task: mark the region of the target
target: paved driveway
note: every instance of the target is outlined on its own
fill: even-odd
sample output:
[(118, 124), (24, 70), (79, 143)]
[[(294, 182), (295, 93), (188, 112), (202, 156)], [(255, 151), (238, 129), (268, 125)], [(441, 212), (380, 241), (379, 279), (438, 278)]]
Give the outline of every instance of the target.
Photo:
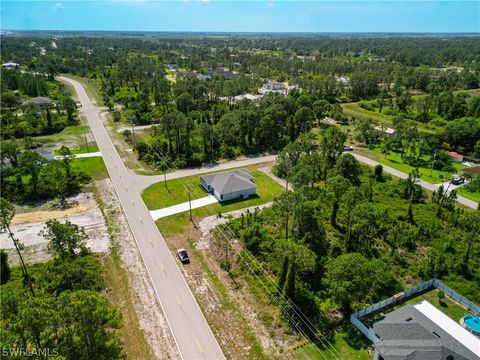
[[(97, 152), (93, 152), (77, 154), (72, 154), (71, 156), (74, 158), (80, 158), (97, 157), (101, 157), (102, 155), (103, 154), (99, 151)], [(53, 158), (57, 159), (63, 159), (64, 156), (60, 155), (58, 155)]]
[[(190, 210), (189, 209), (189, 202), (183, 203), (164, 208), (156, 210), (150, 211), (150, 215), (151, 215), (154, 221), (155, 221), (161, 218), (176, 214)], [(191, 201), (191, 208), (194, 209), (202, 207), (208, 205), (213, 204), (219, 201), (212, 195), (208, 195), (208, 196), (198, 199)]]

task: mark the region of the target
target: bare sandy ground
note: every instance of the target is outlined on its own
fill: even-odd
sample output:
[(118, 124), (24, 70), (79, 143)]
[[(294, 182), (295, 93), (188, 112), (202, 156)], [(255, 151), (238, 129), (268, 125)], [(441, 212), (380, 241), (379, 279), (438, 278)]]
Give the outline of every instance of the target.
[[(77, 196), (67, 200), (73, 205), (65, 210), (45, 210), (29, 212), (24, 212), (16, 215), (12, 220), (11, 229), (15, 236), (25, 247), (24, 253), (27, 263), (35, 263), (47, 261), (50, 257), (47, 251), (47, 241), (39, 234), (45, 227), (45, 223), (49, 220), (56, 219), (62, 222), (69, 221), (84, 228), (88, 237), (87, 242), (87, 246), (92, 252), (99, 253), (103, 253), (108, 252), (109, 246), (109, 241), (108, 232), (102, 215), (95, 202), (91, 193), (82, 193)], [(14, 248), (12, 240), (8, 237), (6, 233), (0, 233), (0, 248), (5, 249), (8, 253), (11, 264), (17, 264), (19, 260)]]

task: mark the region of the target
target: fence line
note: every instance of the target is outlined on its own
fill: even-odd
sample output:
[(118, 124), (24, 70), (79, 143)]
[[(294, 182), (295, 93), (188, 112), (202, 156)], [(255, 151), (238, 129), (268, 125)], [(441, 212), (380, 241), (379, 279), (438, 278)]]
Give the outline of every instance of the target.
[(377, 343), (382, 339), (375, 333), (373, 329), (361, 321), (362, 318), (385, 310), (408, 299), (433, 289), (440, 289), (448, 296), (475, 314), (480, 315), (480, 307), (443, 283), (436, 279), (430, 279), (405, 291), (371, 305), (352, 314), (349, 321), (373, 343)]

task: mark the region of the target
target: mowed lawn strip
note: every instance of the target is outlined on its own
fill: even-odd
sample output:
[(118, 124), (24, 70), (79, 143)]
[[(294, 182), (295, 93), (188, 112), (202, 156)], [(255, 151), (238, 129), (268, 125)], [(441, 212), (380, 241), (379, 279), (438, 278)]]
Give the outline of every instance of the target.
[(360, 347), (357, 348), (349, 344), (348, 335), (344, 332), (337, 332), (331, 345), (327, 348), (319, 346), (317, 348), (312, 344), (310, 343), (300, 347), (293, 352), (293, 359), (297, 360), (318, 359), (333, 359), (334, 355), (343, 359), (354, 360), (367, 360), (371, 359), (366, 348)]
[[(77, 147), (77, 146), (69, 148), (72, 155), (73, 154), (83, 154), (90, 153), (99, 152), (99, 149), (97, 145), (92, 143), (88, 143), (88, 149), (84, 144)], [(54, 150), (54, 155), (56, 156), (60, 155), (59, 150), (61, 148), (58, 148)]]
[[(263, 173), (257, 170), (251, 170), (257, 187), (257, 196), (246, 199), (239, 199), (224, 203), (216, 203), (192, 210), (193, 221), (197, 224), (199, 220), (208, 216), (223, 214), (232, 211), (254, 206), (258, 206), (265, 203), (272, 201), (284, 191), (284, 188), (269, 177)], [(163, 236), (172, 236), (183, 232), (190, 224), (188, 211), (170, 216), (155, 221)], [(188, 194), (183, 194), (178, 196), (177, 201), (171, 205), (183, 202), (188, 200)], [(201, 188), (201, 193), (196, 194), (196, 198), (206, 196), (207, 193)], [(158, 189), (157, 195), (163, 190)], [(196, 176), (194, 181), (199, 181)], [(179, 190), (184, 190), (181, 185)], [(164, 192), (166, 191), (162, 183)], [(152, 208), (147, 205), (150, 210)]]
[[(399, 153), (393, 152), (389, 153), (386, 158), (379, 147), (377, 147), (372, 150), (365, 148), (357, 148), (356, 152), (380, 163), (408, 174), (414, 169), (414, 167), (405, 163)], [(437, 184), (445, 182), (451, 179), (454, 175), (447, 172), (434, 169), (430, 174), (430, 168), (424, 167), (420, 167), (418, 168), (421, 179), (433, 184)], [(464, 167), (464, 165), (457, 163), (452, 163), (453, 167), (458, 171)], [(430, 166), (430, 160), (426, 155), (421, 158)]]
[[(198, 199), (208, 195), (200, 184), (200, 177), (209, 174), (200, 174), (183, 178), (168, 180), (166, 188), (164, 182), (159, 182), (150, 186), (142, 192), (142, 197), (146, 205), (149, 210), (154, 210), (179, 204), (188, 201), (188, 193), (185, 187), (191, 186), (191, 200)], [(281, 186), (269, 177), (253, 167), (246, 167), (251, 171), (254, 178), (254, 181), (257, 186), (257, 192), (258, 198), (253, 198), (241, 202), (243, 203), (249, 202), (253, 200), (257, 200), (259, 204), (270, 201), (281, 192)], [(211, 174), (223, 171), (208, 173)], [(257, 205), (256, 203), (249, 206)]]
[(100, 180), (104, 179), (108, 177), (108, 173), (104, 162), (102, 157), (88, 157), (86, 158), (74, 158), (71, 162), (72, 168), (82, 170), (88, 174), (95, 180)]

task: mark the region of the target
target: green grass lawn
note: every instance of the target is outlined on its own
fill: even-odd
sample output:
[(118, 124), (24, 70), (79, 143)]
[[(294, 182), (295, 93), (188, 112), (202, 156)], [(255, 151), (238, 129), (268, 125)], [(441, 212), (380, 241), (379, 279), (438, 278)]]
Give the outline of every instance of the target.
[[(375, 147), (374, 149), (362, 148), (357, 148), (356, 152), (390, 167), (408, 174), (415, 168), (409, 165), (404, 162), (399, 153), (391, 152), (385, 159), (385, 155), (381, 153), (380, 147)], [(420, 178), (428, 182), (435, 184), (441, 183), (449, 180), (453, 176), (450, 173), (433, 169), (431, 176), (429, 167), (419, 167)], [(452, 164), (457, 171), (464, 167), (462, 164), (454, 163)], [(422, 157), (427, 166), (430, 166), (430, 159), (426, 156)]]
[[(384, 154), (381, 154), (379, 146), (373, 150), (365, 148), (357, 148), (356, 152), (374, 160), (384, 165), (389, 166), (405, 173), (410, 173), (413, 169), (413, 167), (403, 162), (401, 158), (400, 154), (392, 152), (385, 158)], [(439, 184), (448, 181), (453, 176), (450, 173), (438, 170), (433, 170), (430, 176), (430, 168), (420, 167), (419, 171), (421, 179), (433, 184)], [(480, 192), (471, 192), (462, 187), (456, 188), (457, 194), (474, 201), (480, 202)], [(454, 168), (458, 171), (465, 166), (457, 163), (453, 163)], [(429, 163), (428, 157), (424, 157), (425, 161)]]
[(334, 349), (328, 348), (331, 350), (323, 349), (317, 350), (312, 344), (308, 344), (301, 347), (294, 351), (293, 358), (297, 360), (318, 359), (330, 359), (334, 358), (332, 352), (338, 357), (337, 351), (342, 357), (342, 358), (350, 360), (370, 360), (371, 358), (365, 348), (353, 348), (347, 341), (347, 334), (343, 332), (340, 332), (335, 334), (333, 343), (332, 344)]
[(89, 174), (94, 180), (99, 180), (104, 179), (108, 177), (108, 174), (102, 157), (90, 157), (88, 158), (76, 158), (72, 160), (71, 164), (72, 168), (82, 170)]
[[(366, 120), (371, 120), (376, 123), (382, 122), (387, 124), (391, 124), (393, 122), (394, 116), (386, 114), (368, 110), (361, 107), (358, 102), (353, 103), (349, 103), (341, 104), (345, 114), (361, 119)], [(440, 130), (437, 126), (431, 125), (415, 122), (418, 129), (425, 132), (436, 133)]]
[(403, 305), (420, 303), (421, 301), (426, 300), (429, 302), (448, 316), (457, 322), (459, 322), (462, 317), (467, 314), (471, 314), (468, 310), (464, 308), (455, 301), (445, 296), (441, 304), (439, 301), (438, 295), (439, 289), (435, 289), (433, 290), (411, 299), (402, 304)]
[[(182, 203), (188, 201), (188, 193), (184, 186), (190, 186), (192, 190), (192, 200), (204, 197), (208, 195), (200, 184), (200, 176), (207, 175), (208, 174), (196, 175), (179, 179), (167, 180), (167, 189), (162, 181), (148, 187), (141, 195), (148, 209), (153, 210), (162, 208)], [(257, 189), (258, 198), (250, 198), (240, 203), (254, 202), (251, 206), (270, 201), (281, 192), (282, 187), (268, 176), (252, 167), (247, 167), (252, 173)], [(227, 204), (223, 207), (229, 207), (234, 204)]]
[[(71, 153), (74, 154), (81, 154), (97, 152), (100, 150), (96, 144), (90, 143), (89, 145), (88, 143), (88, 148), (84, 145), (79, 146), (77, 147), (75, 146), (70, 148)], [(59, 148), (55, 149), (54, 150), (54, 154), (55, 156), (59, 155)]]
[(472, 192), (463, 187), (460, 187), (456, 189), (458, 195), (462, 196), (469, 199), (476, 201), (480, 203), (480, 192)]
[(394, 118), (393, 116), (368, 110), (361, 107), (357, 101), (353, 103), (348, 103), (342, 104), (345, 113), (367, 120), (374, 120), (388, 123), (392, 123)]
[[(193, 209), (192, 214), (195, 222), (202, 218), (209, 216), (249, 207), (256, 206), (272, 201), (284, 191), (282, 186), (260, 171), (250, 168), (257, 187), (257, 196), (246, 199), (240, 199), (228, 202), (212, 204), (201, 208)], [(179, 179), (170, 180), (166, 182), (170, 191), (169, 193), (162, 182), (152, 185), (143, 192), (142, 197), (148, 209), (153, 210), (174, 205), (188, 201), (188, 194), (184, 189), (183, 184), (192, 186), (194, 193), (192, 193), (192, 199), (200, 198), (208, 195), (199, 184), (199, 175)], [(171, 236), (182, 232), (189, 224), (189, 216), (188, 212), (183, 212), (155, 221), (158, 227), (164, 236)]]
[(80, 139), (80, 141), (84, 142), (84, 131), (90, 132), (88, 125), (75, 125), (73, 126), (68, 126), (60, 132), (55, 134), (47, 135), (32, 137), (32, 140), (36, 142), (49, 143), (53, 143), (57, 144), (62, 142), (71, 143), (72, 139), (76, 140)]

